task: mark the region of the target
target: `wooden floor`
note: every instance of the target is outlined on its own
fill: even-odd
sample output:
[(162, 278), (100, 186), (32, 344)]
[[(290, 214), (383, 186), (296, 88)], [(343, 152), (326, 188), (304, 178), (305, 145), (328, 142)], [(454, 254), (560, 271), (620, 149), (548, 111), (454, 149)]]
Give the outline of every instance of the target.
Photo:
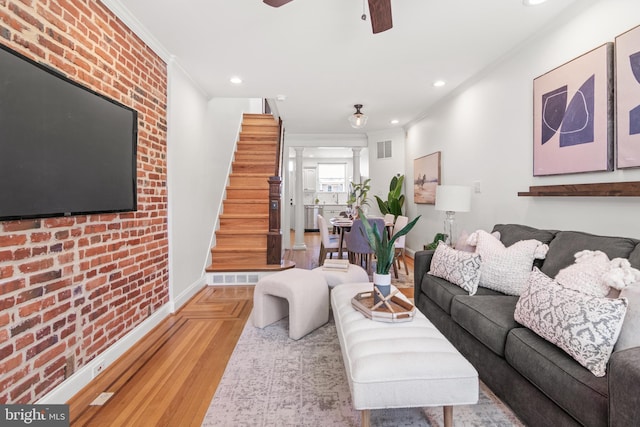
[[(175, 314), (166, 319), (117, 361), (107, 368), (86, 387), (69, 401), (71, 426), (200, 426), (212, 398), (237, 341), (252, 309), (253, 297), (253, 286), (207, 286)], [(285, 257), (296, 262), (298, 268), (310, 268), (317, 259), (319, 252), (320, 238), (318, 233), (305, 233), (306, 251), (287, 251)], [(103, 392), (114, 394), (103, 406), (90, 406), (91, 402)], [(409, 272), (413, 270), (412, 260), (408, 259)]]

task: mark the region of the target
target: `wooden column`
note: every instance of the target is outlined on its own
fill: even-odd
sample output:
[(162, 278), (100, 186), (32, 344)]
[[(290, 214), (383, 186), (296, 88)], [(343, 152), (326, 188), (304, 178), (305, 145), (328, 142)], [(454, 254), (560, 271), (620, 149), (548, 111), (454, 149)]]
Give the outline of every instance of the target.
[(277, 176), (271, 176), (269, 179), (269, 230), (267, 236), (267, 264), (281, 264), (282, 244), (281, 221), (281, 177)]

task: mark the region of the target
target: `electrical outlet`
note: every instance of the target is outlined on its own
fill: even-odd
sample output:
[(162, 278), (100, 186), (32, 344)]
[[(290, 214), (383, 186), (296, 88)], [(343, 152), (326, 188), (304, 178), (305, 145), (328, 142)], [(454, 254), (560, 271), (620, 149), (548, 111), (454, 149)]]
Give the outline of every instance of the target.
[(104, 369), (105, 367), (105, 361), (106, 360), (102, 359), (97, 362), (97, 363), (93, 368), (93, 378), (94, 378), (100, 374)]
[(479, 194), (481, 193), (481, 182), (479, 181), (474, 181), (473, 183), (474, 193)]

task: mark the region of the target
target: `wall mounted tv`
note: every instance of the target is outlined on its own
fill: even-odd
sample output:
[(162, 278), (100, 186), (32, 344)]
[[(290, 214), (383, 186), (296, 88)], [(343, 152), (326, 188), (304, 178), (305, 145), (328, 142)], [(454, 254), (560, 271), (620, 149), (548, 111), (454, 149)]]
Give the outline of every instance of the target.
[(0, 44), (0, 220), (77, 215), (82, 214), (135, 211), (137, 206), (136, 171), (137, 134), (137, 112), (80, 85), (50, 69)]

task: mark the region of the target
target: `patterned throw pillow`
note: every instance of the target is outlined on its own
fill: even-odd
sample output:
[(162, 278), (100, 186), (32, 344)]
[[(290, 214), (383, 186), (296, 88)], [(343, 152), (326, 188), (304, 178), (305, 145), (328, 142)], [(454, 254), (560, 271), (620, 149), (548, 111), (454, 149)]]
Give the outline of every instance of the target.
[(601, 377), (606, 374), (606, 366), (619, 335), (627, 308), (626, 298), (613, 299), (593, 297), (561, 286), (536, 268), (530, 274), (527, 288), (523, 293), (516, 305), (514, 317), (517, 322), (527, 327), (543, 338), (559, 347), (596, 376)]
[(485, 231), (479, 230), (470, 236), (470, 240), (477, 238), (476, 253), (481, 256), (482, 262), (479, 286), (495, 290), (510, 295), (520, 295), (526, 286), (528, 278), (533, 266), (534, 259), (543, 259), (548, 251), (548, 246), (535, 239), (519, 241), (508, 247), (504, 246), (501, 241)]
[(480, 256), (476, 254), (457, 250), (451, 248), (442, 242), (439, 242), (433, 256), (429, 273), (437, 277), (443, 278), (467, 291), (471, 296), (476, 293), (480, 277)]

